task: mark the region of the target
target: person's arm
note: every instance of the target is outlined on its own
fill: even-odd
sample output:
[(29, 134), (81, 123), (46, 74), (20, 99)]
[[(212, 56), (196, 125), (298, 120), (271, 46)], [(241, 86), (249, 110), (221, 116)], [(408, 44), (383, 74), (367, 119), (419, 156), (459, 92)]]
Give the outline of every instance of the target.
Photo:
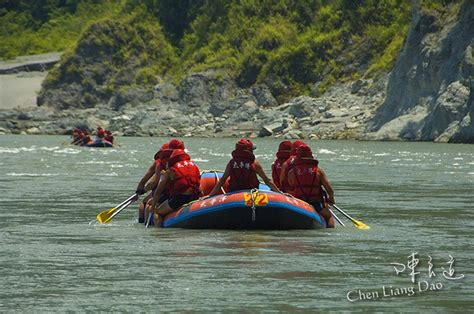
[(287, 164), (285, 161), (282, 165), (280, 173), (280, 187), (282, 187), (284, 182), (286, 178), (286, 174)]
[(156, 206), (161, 194), (165, 189), (170, 179), (170, 170), (169, 170), (164, 173), (160, 177), (158, 185), (153, 195), (151, 206), (152, 210), (156, 212)]
[(146, 193), (147, 192), (153, 190), (157, 185), (159, 181), (160, 175), (157, 176), (155, 172), (151, 178), (148, 183), (147, 183), (144, 188)]
[(322, 169), (318, 168), (318, 171), (320, 176), (321, 182), (323, 186), (328, 194), (328, 203), (332, 205), (335, 203), (334, 196), (334, 191), (325, 173)]
[(155, 164), (153, 161), (153, 163), (148, 169), (145, 173), (141, 180), (140, 180), (136, 189), (136, 193), (140, 195), (145, 193), (145, 185), (148, 181), (155, 173)]
[(255, 161), (255, 169), (258, 175), (263, 179), (264, 183), (268, 185), (273, 191), (281, 193), (281, 192), (277, 186), (276, 186), (272, 180), (268, 178), (264, 171), (262, 166), (261, 165), (258, 161)]
[(218, 194), (221, 188), (222, 188), (230, 174), (230, 162), (229, 162), (226, 167), (225, 171), (223, 175), (219, 180), (212, 190), (209, 194), (208, 197), (211, 197)]

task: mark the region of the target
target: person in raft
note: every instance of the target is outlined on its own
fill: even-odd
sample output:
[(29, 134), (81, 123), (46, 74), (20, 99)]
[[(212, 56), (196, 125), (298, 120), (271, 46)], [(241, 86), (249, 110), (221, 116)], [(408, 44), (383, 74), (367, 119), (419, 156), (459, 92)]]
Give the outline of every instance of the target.
[[(191, 160), (189, 155), (182, 149), (174, 149), (168, 161), (168, 169), (162, 174), (157, 187), (153, 195), (153, 199), (151, 204), (151, 208), (154, 213), (154, 220), (155, 226), (160, 227), (165, 216), (173, 211), (178, 209), (183, 205), (198, 199), (201, 195), (200, 184), (200, 171), (196, 164)], [(161, 194), (168, 188), (169, 198), (163, 202), (157, 207)]]
[[(335, 203), (333, 189), (324, 171), (318, 167), (318, 161), (313, 156), (311, 149), (308, 145), (303, 145), (297, 148), (295, 157), (291, 168), (288, 172), (288, 179), (290, 194), (312, 205), (319, 214), (325, 218), (328, 227), (334, 227), (334, 223), (328, 204), (331, 205)], [(327, 199), (325, 200), (326, 193), (327, 191)]]
[[(149, 184), (152, 189), (152, 196), (153, 196), (160, 181), (162, 177), (168, 169), (168, 162), (170, 158), (173, 151), (177, 149), (185, 150), (184, 142), (177, 139), (173, 139), (168, 143), (164, 144), (160, 150), (155, 156), (156, 164), (155, 173), (151, 180)], [(157, 204), (161, 204), (169, 198), (169, 192), (166, 188), (159, 196)], [(152, 204), (152, 198), (150, 198), (146, 204), (145, 208), (145, 212), (146, 216), (153, 211)]]
[[(139, 206), (139, 212), (138, 217), (139, 223), (144, 223), (147, 215), (147, 211), (150, 210), (152, 198), (161, 176), (167, 169), (167, 164), (173, 150), (174, 149), (185, 149), (183, 142), (177, 139), (172, 139), (170, 142), (163, 144), (159, 150), (155, 153), (153, 162), (147, 170), (137, 186), (136, 191), (137, 196), (134, 200), (138, 199), (138, 195), (142, 195), (149, 191), (153, 191), (143, 199)], [(168, 198), (168, 193), (164, 190), (158, 202), (161, 203)]]
[(216, 195), (229, 177), (229, 192), (232, 192), (240, 190), (248, 190), (260, 187), (259, 186), (259, 182), (257, 177), (257, 173), (263, 180), (273, 191), (281, 192), (271, 179), (268, 178), (259, 162), (255, 158), (253, 151), (255, 148), (254, 144), (249, 139), (241, 139), (236, 143), (234, 152), (232, 150), (232, 158), (227, 165), (223, 175), (210, 193), (209, 197)]
[(280, 183), (281, 169), (283, 164), (290, 156), (290, 155), (292, 148), (292, 142), (287, 140), (280, 142), (276, 155), (277, 159), (273, 162), (271, 166), (272, 172), (272, 177), (273, 181), (278, 188), (280, 189)]
[(105, 140), (113, 144), (114, 140), (114, 136), (113, 136), (111, 131), (109, 130), (105, 130)]
[(72, 135), (73, 141), (70, 143), (74, 145), (79, 145), (81, 143), (82, 139), (84, 136), (83, 132), (79, 128), (75, 128)]
[(99, 126), (96, 131), (96, 140), (103, 139), (104, 139), (105, 135), (105, 130), (101, 127)]
[(296, 157), (296, 152), (297, 148), (305, 144), (303, 141), (297, 140), (293, 142), (292, 147), (289, 158), (282, 164), (280, 175), (280, 184), (279, 188), (285, 193), (289, 193), (288, 178), (288, 173), (292, 166), (293, 161)]
[[(161, 156), (164, 151), (168, 150), (170, 144), (165, 142), (154, 156), (154, 160), (138, 183), (135, 193), (137, 194), (135, 200), (139, 198), (137, 197), (155, 189), (159, 179), (160, 178), (156, 176), (157, 170), (159, 174), (159, 171), (162, 159)], [(142, 201), (139, 206), (138, 215), (138, 223), (145, 223), (145, 209), (147, 204), (153, 196), (153, 192), (145, 197)]]
[(83, 133), (82, 141), (79, 144), (82, 146), (86, 145), (90, 142), (92, 141), (92, 140), (88, 131), (86, 130), (84, 130)]

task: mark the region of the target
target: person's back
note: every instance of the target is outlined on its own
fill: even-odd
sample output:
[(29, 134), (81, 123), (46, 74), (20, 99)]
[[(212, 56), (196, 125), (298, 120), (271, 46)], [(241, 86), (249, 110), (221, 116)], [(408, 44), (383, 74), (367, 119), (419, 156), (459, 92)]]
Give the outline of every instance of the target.
[(196, 196), (196, 200), (200, 195), (200, 171), (197, 165), (191, 160), (189, 155), (183, 150), (179, 149), (175, 149), (170, 157), (168, 163), (168, 167), (171, 173), (169, 189), (171, 198), (179, 194), (191, 195)]
[(113, 136), (111, 131), (109, 130), (105, 130), (105, 137), (104, 139), (113, 144), (114, 140), (114, 136)]
[(251, 141), (246, 139), (241, 139), (236, 144), (235, 149), (232, 153), (232, 158), (227, 165), (223, 175), (209, 194), (209, 197), (217, 195), (228, 178), (229, 180), (229, 191), (225, 192), (231, 192), (241, 190), (247, 190), (257, 188), (259, 187), (259, 183), (257, 175), (261, 177), (266, 184), (275, 192), (281, 192), (271, 179), (268, 178), (259, 162), (255, 158), (252, 150), (256, 148)]
[(96, 134), (97, 139), (103, 139), (105, 136), (105, 132), (103, 128), (99, 126), (97, 129)]
[(294, 196), (310, 203), (315, 202), (323, 202), (323, 192), (321, 186), (321, 179), (318, 170), (318, 166), (319, 162), (312, 156), (312, 152), (308, 146), (304, 145), (297, 149), (298, 154), (295, 157), (291, 168), (288, 172), (288, 180), (290, 189), (290, 193)]
[(255, 167), (255, 156), (253, 152), (254, 147), (252, 142), (243, 139), (236, 143), (235, 150), (231, 152), (232, 158), (229, 162), (230, 169), (229, 184), (229, 192), (257, 188), (259, 187), (259, 183)]
[[(201, 195), (200, 186), (200, 171), (196, 164), (191, 160), (189, 155), (182, 149), (174, 149), (168, 161), (168, 169), (163, 175), (154, 194), (151, 206), (152, 209), (155, 213), (154, 218), (156, 222), (155, 226), (160, 227), (164, 216), (173, 211), (178, 209), (185, 204), (198, 199)], [(167, 189), (169, 194), (169, 198), (163, 202), (157, 207), (160, 194)]]
[[(318, 213), (324, 217), (329, 227), (333, 227), (334, 223), (327, 204), (334, 204), (334, 192), (324, 171), (319, 168), (319, 162), (313, 156), (310, 147), (306, 145), (303, 145), (297, 148), (297, 152), (292, 165), (288, 172), (288, 180), (290, 193), (295, 197), (305, 201), (313, 206)], [(327, 191), (327, 199), (324, 198)]]
[(83, 146), (88, 144), (92, 141), (88, 131), (86, 129), (83, 133), (83, 135), (81, 145)]
[(292, 166), (292, 164), (296, 156), (296, 150), (301, 146), (306, 144), (302, 141), (298, 140), (294, 142), (293, 141), (292, 148), (290, 154), (290, 155), (286, 161), (282, 163), (282, 165), (280, 173), (280, 184), (279, 188), (284, 192), (286, 193), (290, 193), (290, 189), (288, 181), (288, 173)]
[(280, 179), (282, 166), (283, 164), (290, 156), (291, 151), (292, 147), (292, 142), (287, 140), (286, 141), (282, 141), (279, 145), (278, 151), (277, 151), (276, 155), (276, 159), (272, 164), (271, 169), (272, 167), (272, 178), (276, 186), (280, 188)]

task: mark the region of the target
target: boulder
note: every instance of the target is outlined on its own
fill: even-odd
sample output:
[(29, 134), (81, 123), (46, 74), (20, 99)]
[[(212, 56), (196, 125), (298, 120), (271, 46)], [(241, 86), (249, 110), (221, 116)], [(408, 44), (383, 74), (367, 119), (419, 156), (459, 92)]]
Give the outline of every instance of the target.
[(251, 89), (251, 94), (255, 97), (257, 105), (259, 106), (266, 107), (272, 107), (277, 105), (278, 104), (276, 100), (271, 92), (269, 87), (265, 84), (261, 84), (256, 86)]
[(457, 81), (450, 84), (442, 94), (437, 98), (432, 115), (432, 133), (431, 137), (436, 138), (441, 134), (454, 122), (457, 124), (464, 118), (468, 110), (467, 106), (467, 102), (469, 98), (469, 89), (458, 81)]
[(317, 103), (315, 99), (307, 96), (302, 96), (295, 98), (290, 101), (289, 112), (292, 115), (296, 118), (302, 118), (310, 115), (317, 107)]

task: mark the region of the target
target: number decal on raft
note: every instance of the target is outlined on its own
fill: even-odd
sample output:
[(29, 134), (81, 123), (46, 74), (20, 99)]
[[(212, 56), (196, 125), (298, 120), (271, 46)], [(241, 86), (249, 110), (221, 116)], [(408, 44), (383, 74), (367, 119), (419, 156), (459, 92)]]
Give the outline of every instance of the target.
[(250, 206), (250, 208), (253, 204), (256, 206), (263, 206), (267, 205), (269, 200), (267, 194), (259, 194), (258, 192), (254, 192), (253, 195), (253, 201), (251, 193), (244, 193), (244, 199), (245, 205)]

